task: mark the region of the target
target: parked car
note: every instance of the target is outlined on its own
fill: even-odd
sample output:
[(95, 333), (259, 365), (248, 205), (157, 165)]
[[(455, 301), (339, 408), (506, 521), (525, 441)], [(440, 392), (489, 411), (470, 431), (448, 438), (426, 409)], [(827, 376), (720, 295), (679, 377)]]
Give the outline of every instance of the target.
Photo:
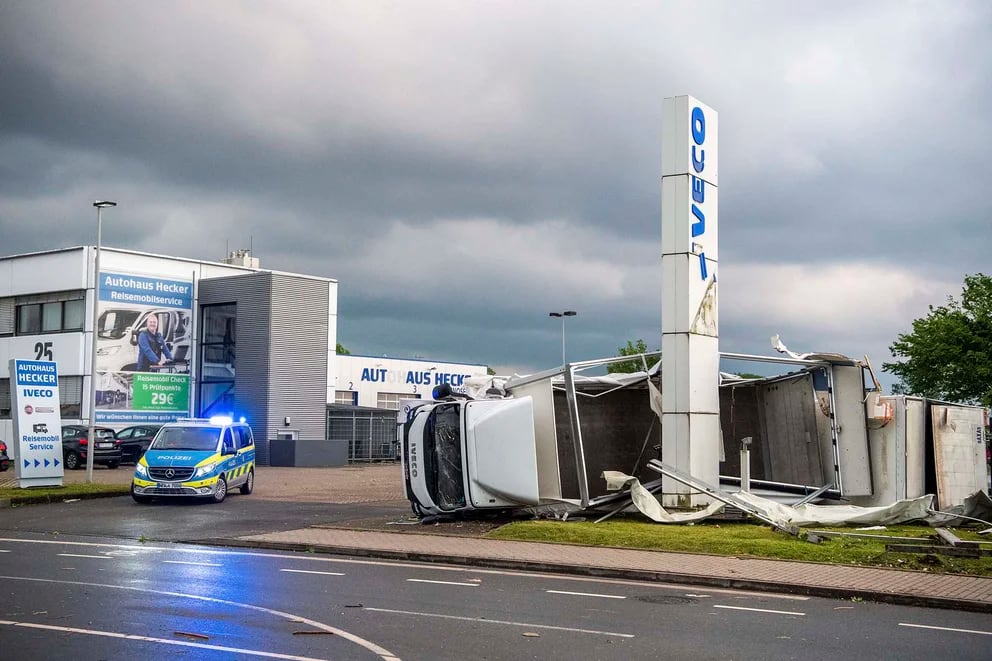
[[(89, 429), (84, 425), (69, 424), (62, 426), (62, 438), (64, 467), (69, 470), (81, 469), (86, 465), (87, 453), (91, 447), (88, 437)], [(96, 442), (93, 448), (93, 458), (94, 464), (102, 464), (112, 469), (118, 467), (121, 462), (121, 451), (120, 442), (114, 436), (114, 430), (106, 427), (95, 427), (94, 432)]]
[(161, 425), (136, 425), (119, 430), (114, 436), (119, 442), (122, 454), (121, 463), (137, 463), (147, 450)]
[(10, 462), (7, 445), (4, 441), (0, 441), (0, 472), (7, 471), (10, 465)]

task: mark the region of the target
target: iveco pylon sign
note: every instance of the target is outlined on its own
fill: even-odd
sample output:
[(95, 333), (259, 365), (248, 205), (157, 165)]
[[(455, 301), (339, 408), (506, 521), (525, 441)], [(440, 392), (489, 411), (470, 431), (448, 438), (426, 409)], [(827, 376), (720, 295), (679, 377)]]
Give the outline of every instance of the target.
[(13, 427), (18, 450), (15, 466), (19, 487), (62, 485), (63, 478), (60, 403), (57, 367), (56, 363), (51, 361), (24, 360), (12, 359), (10, 365)]

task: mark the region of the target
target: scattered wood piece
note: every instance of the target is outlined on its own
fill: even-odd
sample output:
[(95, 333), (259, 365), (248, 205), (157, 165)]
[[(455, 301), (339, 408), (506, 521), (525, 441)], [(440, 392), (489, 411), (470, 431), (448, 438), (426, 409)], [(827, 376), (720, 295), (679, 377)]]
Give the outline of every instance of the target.
[(40, 611), (36, 611), (32, 612), (32, 615), (37, 615), (48, 614), (48, 612), (47, 610), (44, 610)]
[(345, 604), (344, 608), (364, 608), (363, 604), (359, 603), (357, 604)]
[(521, 634), (524, 637), (540, 637), (540, 634), (533, 632), (525, 632)]
[(983, 557), (992, 557), (992, 550), (986, 550), (977, 548), (963, 547), (955, 547), (936, 545), (924, 546), (926, 545), (900, 544), (886, 544), (886, 552), (904, 553), (925, 554), (976, 558)]
[(294, 631), (292, 635), (334, 635), (333, 632), (320, 630), (302, 630), (298, 631)]
[(919, 543), (924, 544), (933, 543), (933, 540), (928, 537), (906, 537), (860, 533), (852, 533), (837, 531), (813, 530), (808, 530), (806, 534), (813, 534), (824, 537), (845, 537), (865, 539), (875, 539), (893, 541), (902, 541)]
[(189, 632), (179, 631), (174, 631), (174, 635), (186, 637), (199, 640), (209, 640), (209, 636), (201, 634)]

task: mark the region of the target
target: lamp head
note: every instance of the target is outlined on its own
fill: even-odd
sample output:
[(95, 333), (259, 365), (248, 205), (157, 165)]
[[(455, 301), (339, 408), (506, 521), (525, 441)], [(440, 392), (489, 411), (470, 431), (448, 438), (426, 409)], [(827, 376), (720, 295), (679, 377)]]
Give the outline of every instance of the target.
[(110, 207), (116, 207), (117, 203), (112, 201), (98, 200), (93, 203), (93, 206), (99, 209)]

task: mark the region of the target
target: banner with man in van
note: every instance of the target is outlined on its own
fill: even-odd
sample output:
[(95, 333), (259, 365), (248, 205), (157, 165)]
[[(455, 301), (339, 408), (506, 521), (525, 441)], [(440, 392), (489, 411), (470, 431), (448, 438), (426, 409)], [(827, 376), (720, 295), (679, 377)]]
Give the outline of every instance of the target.
[(96, 421), (104, 423), (163, 423), (189, 416), (190, 400), (189, 352), (192, 344), (193, 282), (101, 271), (98, 292), (97, 345), (97, 392)]

